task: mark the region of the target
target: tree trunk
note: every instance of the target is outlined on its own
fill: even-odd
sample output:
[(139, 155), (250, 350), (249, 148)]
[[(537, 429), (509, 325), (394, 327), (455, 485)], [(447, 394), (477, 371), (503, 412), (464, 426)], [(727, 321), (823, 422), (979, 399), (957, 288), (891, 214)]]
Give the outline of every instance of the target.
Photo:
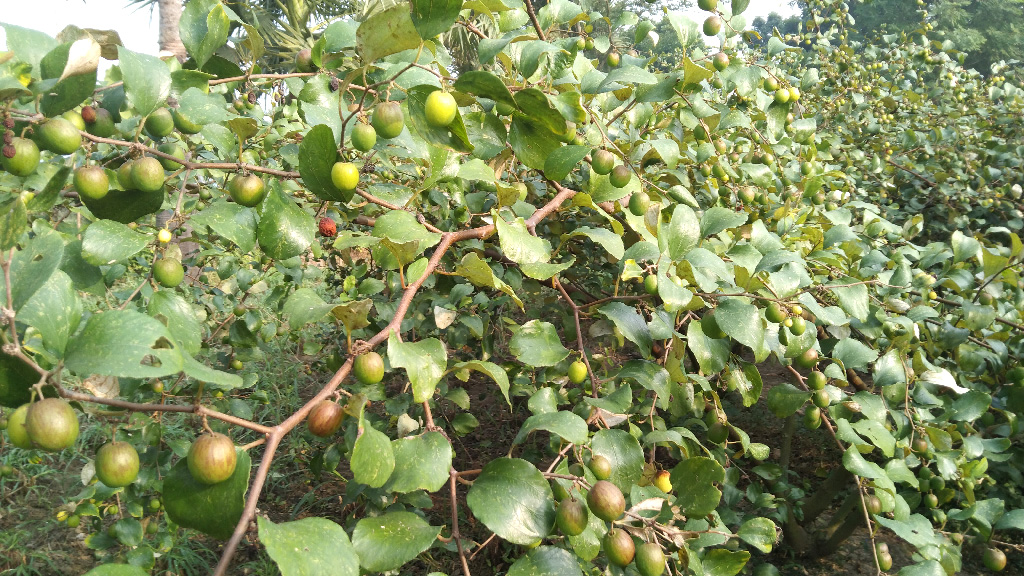
[(179, 24), (183, 8), (181, 0), (159, 0), (159, 49), (161, 53), (168, 53), (173, 55), (180, 61), (186, 60), (187, 54), (179, 35)]

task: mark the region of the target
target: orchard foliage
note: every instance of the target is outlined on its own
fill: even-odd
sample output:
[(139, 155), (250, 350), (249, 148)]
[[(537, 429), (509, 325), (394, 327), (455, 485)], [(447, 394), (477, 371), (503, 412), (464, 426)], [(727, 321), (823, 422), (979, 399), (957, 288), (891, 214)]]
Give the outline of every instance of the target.
[[(151, 571), (185, 526), (228, 541), (216, 573), (223, 574), (251, 524), (283, 574), (354, 574), (394, 571), (424, 555), (448, 558), (451, 571), (471, 572), (468, 557), (486, 541), (466, 536), (467, 515), (506, 544), (507, 574), (737, 574), (784, 542), (795, 555), (828, 554), (859, 527), (894, 533), (915, 552), (905, 575), (954, 574), (967, 562), (998, 564), (1005, 531), (1024, 529), (1019, 415), (1024, 409), (1024, 296), (1021, 197), (1024, 95), (1011, 67), (966, 71), (954, 44), (929, 40), (927, 14), (914, 32), (866, 46), (846, 40), (852, 20), (842, 4), (813, 2), (797, 36), (761, 38), (746, 30), (745, 0), (701, 0), (707, 21), (666, 14), (682, 58), (674, 70), (641, 58), (633, 46), (659, 40), (654, 22), (626, 12), (610, 21), (595, 4), (553, 0), (536, 11), (528, 0), (413, 1), (379, 9), (361, 22), (334, 20), (291, 70), (263, 70), (264, 40), (219, 1), (191, 0), (180, 25), (190, 60), (166, 62), (119, 47), (113, 34), (69, 27), (56, 38), (6, 25), (10, 52), (0, 55), (0, 115), (5, 123), (0, 218), (3, 317), (0, 404), (11, 408), (3, 450), (61, 450), (77, 443), (80, 424), (117, 429), (83, 473), (84, 489), (67, 497), (74, 521), (89, 520), (87, 545), (108, 561)], [(284, 438), (306, 433), (316, 451), (312, 473), (335, 476), (354, 515), (273, 523), (255, 510)], [(256, 421), (254, 409), (272, 387), (258, 366), (301, 332), (301, 353), (329, 371), (316, 395), (278, 421)], [(513, 412), (518, 428), (480, 469), (459, 469), (457, 449), (496, 405)], [(451, 57), (438, 36), (459, 27), (477, 36), (480, 68), (453, 75)], [(792, 471), (793, 442), (809, 434), (829, 463), (824, 481)], [(174, 422), (194, 430), (193, 443), (162, 434)], [(890, 551), (880, 542), (875, 557), (880, 572), (892, 568)], [(786, 383), (761, 377), (772, 364), (785, 366)], [(465, 392), (486, 381), (493, 402)], [(104, 78), (96, 78), (100, 58), (118, 60)], [(455, 417), (434, 419), (442, 403)], [(472, 23), (489, 20), (490, 36)]]

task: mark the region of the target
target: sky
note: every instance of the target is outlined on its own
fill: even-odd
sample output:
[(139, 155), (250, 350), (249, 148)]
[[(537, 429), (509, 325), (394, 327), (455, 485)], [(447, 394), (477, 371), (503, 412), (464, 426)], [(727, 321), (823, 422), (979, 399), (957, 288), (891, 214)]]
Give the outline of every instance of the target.
[[(157, 54), (157, 32), (158, 24), (156, 12), (146, 8), (141, 9), (128, 5), (128, 0), (0, 0), (4, 5), (0, 15), (0, 22), (38, 30), (54, 36), (70, 23), (82, 28), (112, 29), (118, 32), (125, 47), (136, 52), (151, 54)], [(757, 16), (766, 16), (774, 10), (785, 16), (795, 13), (788, 0), (752, 0), (744, 13), (749, 23)], [(691, 17), (699, 22), (703, 20), (702, 12), (697, 8), (687, 11)], [(0, 28), (0, 46), (7, 47), (4, 32)], [(39, 13), (47, 16), (40, 20)]]

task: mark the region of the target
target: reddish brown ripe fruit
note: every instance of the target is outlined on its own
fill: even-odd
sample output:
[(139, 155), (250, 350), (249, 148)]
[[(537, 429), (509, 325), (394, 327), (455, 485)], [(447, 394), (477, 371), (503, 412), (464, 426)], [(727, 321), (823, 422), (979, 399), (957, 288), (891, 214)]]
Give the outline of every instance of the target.
[(95, 122), (97, 116), (95, 108), (88, 106), (83, 107), (81, 114), (83, 119), (87, 124), (91, 124)]
[(337, 232), (336, 224), (331, 218), (327, 217), (322, 217), (319, 222), (319, 231), (322, 236), (329, 237), (334, 237)]
[(326, 437), (335, 433), (340, 427), (344, 417), (344, 409), (336, 403), (328, 400), (324, 400), (319, 403), (312, 409), (307, 417), (307, 426), (311, 433), (319, 437)]

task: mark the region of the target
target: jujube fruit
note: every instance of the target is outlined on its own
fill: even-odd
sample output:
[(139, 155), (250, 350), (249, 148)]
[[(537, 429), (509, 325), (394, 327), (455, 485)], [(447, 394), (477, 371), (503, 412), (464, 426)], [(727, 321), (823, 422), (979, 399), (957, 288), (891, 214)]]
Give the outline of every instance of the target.
[(124, 487), (132, 483), (137, 478), (140, 466), (139, 455), (133, 446), (126, 442), (113, 441), (104, 445), (98, 450), (94, 465), (96, 477), (105, 485), (112, 488)]
[(379, 382), (383, 379), (384, 371), (384, 365), (383, 360), (379, 354), (371, 351), (357, 356), (354, 362), (353, 369), (353, 374), (359, 382), (365, 385), (375, 384)]
[(345, 191), (351, 191), (357, 189), (359, 182), (359, 170), (354, 164), (347, 162), (338, 162), (333, 165), (331, 172), (332, 183), (339, 189)]
[(441, 90), (437, 90), (429, 94), (425, 102), (424, 112), (429, 125), (436, 127), (446, 127), (453, 122), (457, 114), (458, 106), (453, 96), (449, 93)]
[(76, 191), (83, 197), (95, 200), (100, 199), (107, 195), (109, 188), (109, 179), (104, 169), (98, 166), (83, 166), (75, 170), (73, 177), (73, 184)]
[(246, 175), (237, 175), (229, 182), (228, 189), (229, 194), (234, 201), (242, 206), (251, 207), (257, 206), (263, 201), (266, 192), (264, 184), (261, 178), (252, 174)]
[(609, 181), (614, 188), (623, 188), (630, 182), (632, 175), (631, 170), (625, 165), (619, 165), (614, 167), (609, 175)]
[(581, 384), (587, 378), (587, 369), (585, 363), (580, 360), (578, 360), (569, 365), (568, 376), (569, 380), (574, 384)]
[(36, 139), (42, 148), (58, 154), (64, 155), (73, 153), (80, 147), (82, 138), (80, 133), (73, 123), (62, 117), (50, 119), (36, 128)]
[(152, 113), (146, 118), (144, 126), (146, 131), (154, 140), (158, 140), (170, 134), (174, 129), (174, 119), (170, 111), (166, 108), (159, 108)]
[(7, 152), (0, 154), (0, 163), (6, 171), (14, 175), (23, 177), (32, 174), (36, 169), (39, 162), (40, 152), (35, 142), (28, 139), (15, 137), (12, 141), (10, 145), (14, 152), (9, 158)]
[(635, 559), (636, 567), (641, 576), (658, 576), (664, 573), (666, 566), (666, 558), (661, 548), (657, 543), (651, 542), (646, 542), (636, 549)]
[(166, 154), (183, 161), (179, 162), (161, 157), (159, 160), (164, 169), (170, 171), (177, 170), (182, 167), (185, 159), (185, 151), (181, 146), (176, 143), (172, 143), (171, 142), (160, 144), (157, 148), (157, 150), (165, 154)]
[(568, 536), (575, 536), (581, 534), (587, 527), (589, 513), (586, 508), (580, 501), (568, 498), (565, 498), (559, 503), (556, 514), (556, 524), (561, 532)]
[(594, 152), (591, 161), (591, 168), (596, 174), (603, 175), (609, 174), (614, 169), (615, 156), (610, 151), (601, 149)]
[(650, 197), (644, 192), (640, 191), (631, 195), (628, 206), (631, 213), (635, 216), (643, 216), (646, 212), (650, 204)]
[(371, 119), (371, 123), (378, 136), (388, 139), (397, 137), (402, 131), (404, 127), (404, 116), (400, 104), (397, 102), (388, 101), (379, 104), (375, 107)]
[(635, 545), (629, 533), (619, 528), (611, 528), (602, 540), (602, 547), (610, 563), (620, 567), (624, 567), (631, 563), (636, 553)]
[(233, 442), (227, 436), (217, 433), (207, 433), (199, 437), (192, 445), (187, 455), (187, 466), (193, 478), (200, 483), (210, 485), (222, 482), (231, 477), (234, 472), (237, 462), (237, 456)]
[(310, 48), (305, 48), (297, 52), (295, 58), (295, 64), (298, 71), (307, 73), (313, 71), (312, 52)]
[[(88, 107), (83, 109), (83, 118), (86, 124), (86, 131), (94, 136), (103, 137), (109, 137), (113, 135), (115, 131), (115, 126), (113, 118), (110, 112), (104, 108), (94, 108)], [(93, 111), (87, 114), (86, 109)]]
[(623, 514), (625, 510), (625, 500), (622, 492), (617, 486), (606, 480), (600, 480), (593, 485), (587, 496), (587, 503), (590, 510), (600, 519), (611, 522), (620, 518)]
[(327, 437), (335, 433), (340, 427), (344, 417), (344, 409), (337, 403), (329, 400), (325, 400), (318, 403), (310, 412), (307, 417), (307, 426), (311, 433), (319, 437)]
[(360, 123), (356, 123), (351, 134), (351, 140), (353, 147), (362, 152), (366, 152), (372, 149), (376, 145), (377, 134), (375, 129), (371, 125)]
[(25, 420), (25, 428), (34, 445), (41, 449), (53, 452), (60, 451), (73, 445), (79, 434), (79, 422), (75, 410), (64, 400), (60, 398), (46, 398), (29, 406)]
[(161, 258), (156, 261), (153, 266), (153, 276), (155, 280), (163, 286), (169, 288), (174, 288), (181, 284), (184, 278), (184, 270), (182, 264), (178, 260), (171, 258)]
[(8, 418), (7, 433), (12, 444), (16, 447), (24, 449), (30, 449), (33, 447), (31, 439), (25, 427), (25, 421), (29, 405), (25, 404), (15, 410)]
[(996, 572), (1001, 571), (1005, 568), (1007, 561), (1005, 553), (998, 549), (993, 547), (988, 547), (983, 554), (983, 562), (988, 569)]
[(611, 477), (612, 469), (612, 465), (610, 460), (606, 457), (599, 454), (594, 454), (591, 459), (589, 465), (590, 470), (598, 480), (606, 480)]
[(175, 127), (180, 133), (190, 135), (199, 133), (202, 129), (202, 125), (193, 122), (185, 117), (177, 110), (172, 110), (171, 113), (173, 121)]
[(156, 158), (150, 157), (143, 157), (133, 161), (131, 169), (131, 179), (136, 189), (145, 192), (155, 192), (163, 189), (165, 176), (164, 169), (160, 162)]

